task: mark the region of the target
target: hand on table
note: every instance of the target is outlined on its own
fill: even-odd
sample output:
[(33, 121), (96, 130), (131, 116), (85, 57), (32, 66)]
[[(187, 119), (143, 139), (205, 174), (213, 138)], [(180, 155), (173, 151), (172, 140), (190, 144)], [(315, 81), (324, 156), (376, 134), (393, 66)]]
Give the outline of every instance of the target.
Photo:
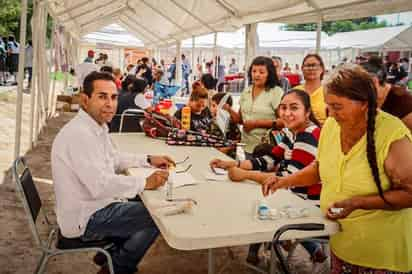
[(234, 161), (226, 161), (219, 159), (213, 159), (209, 164), (212, 169), (215, 168), (221, 168), (226, 170), (232, 167), (234, 167), (236, 166), (236, 162)]
[(146, 178), (146, 182), (145, 189), (149, 190), (153, 190), (159, 188), (157, 187), (163, 186), (166, 182), (168, 178), (169, 174), (169, 172), (165, 170), (156, 170), (156, 171)]
[(282, 186), (280, 182), (281, 178), (277, 176), (271, 176), (264, 181), (262, 185), (262, 191), (264, 196), (266, 196), (274, 192), (279, 189), (284, 188), (286, 187)]
[(172, 165), (174, 166), (176, 165), (172, 158), (168, 157), (170, 156), (158, 155), (150, 155), (150, 164), (155, 167), (158, 168), (166, 169), (170, 166)]

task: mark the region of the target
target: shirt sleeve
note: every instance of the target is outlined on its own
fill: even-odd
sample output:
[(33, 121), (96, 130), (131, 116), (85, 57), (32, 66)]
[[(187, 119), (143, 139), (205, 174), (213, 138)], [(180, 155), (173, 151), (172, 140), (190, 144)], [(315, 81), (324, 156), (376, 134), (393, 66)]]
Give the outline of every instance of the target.
[[(69, 143), (67, 151), (70, 161), (70, 167), (79, 179), (82, 184), (87, 188), (93, 198), (98, 199), (104, 199), (116, 197), (133, 197), (137, 194), (143, 192), (146, 182), (146, 178), (141, 177), (129, 176), (115, 174), (114, 170), (108, 170), (107, 165), (105, 162), (111, 159), (103, 159), (98, 151), (102, 148), (95, 142), (83, 140), (80, 142)], [(115, 164), (119, 166), (134, 162), (139, 163), (142, 159), (138, 157), (133, 158), (132, 156), (119, 154), (114, 157)]]

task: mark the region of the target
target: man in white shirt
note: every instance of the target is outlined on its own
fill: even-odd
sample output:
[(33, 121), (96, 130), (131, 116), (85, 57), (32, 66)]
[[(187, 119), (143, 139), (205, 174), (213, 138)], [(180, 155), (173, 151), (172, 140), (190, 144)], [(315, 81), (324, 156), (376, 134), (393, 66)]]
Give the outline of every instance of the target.
[[(115, 272), (124, 274), (135, 273), (137, 265), (156, 238), (159, 232), (146, 208), (141, 201), (131, 200), (146, 189), (155, 189), (167, 182), (168, 174), (167, 170), (157, 170), (146, 178), (121, 175), (117, 173), (130, 167), (152, 166), (160, 168), (165, 168), (174, 163), (172, 159), (166, 156), (136, 155), (116, 151), (110, 139), (107, 125), (116, 113), (118, 92), (112, 75), (100, 72), (92, 72), (85, 78), (81, 95), (81, 103), (82, 107), (77, 116), (64, 126), (55, 138), (52, 149), (51, 161), (56, 200), (56, 211), (57, 219), (62, 235), (69, 238), (75, 238), (79, 237), (84, 241), (93, 241), (107, 238), (116, 239), (115, 243), (116, 247), (110, 251), (112, 256)], [(98, 274), (109, 273), (107, 265), (104, 265)]]
[(75, 67), (75, 73), (78, 87), (81, 88), (84, 80), (87, 75), (94, 71), (98, 71), (99, 69), (98, 65), (94, 64), (93, 61), (94, 55), (94, 51), (89, 49), (87, 58), (85, 58), (84, 62), (79, 64)]

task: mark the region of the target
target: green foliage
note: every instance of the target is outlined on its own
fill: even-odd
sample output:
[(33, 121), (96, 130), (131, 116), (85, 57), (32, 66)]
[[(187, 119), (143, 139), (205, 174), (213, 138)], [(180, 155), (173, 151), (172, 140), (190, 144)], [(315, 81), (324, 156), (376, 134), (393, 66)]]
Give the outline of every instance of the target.
[[(375, 28), (379, 28), (388, 26), (387, 22), (385, 21), (378, 23), (376, 17), (367, 17), (363, 18), (348, 20), (344, 20), (328, 22), (324, 22), (322, 25), (322, 31), (326, 32), (329, 35), (340, 32), (346, 32), (350, 31), (371, 29)], [(318, 25), (315, 24), (312, 23), (308, 24), (289, 24), (285, 25), (284, 30), (295, 31), (315, 31)]]

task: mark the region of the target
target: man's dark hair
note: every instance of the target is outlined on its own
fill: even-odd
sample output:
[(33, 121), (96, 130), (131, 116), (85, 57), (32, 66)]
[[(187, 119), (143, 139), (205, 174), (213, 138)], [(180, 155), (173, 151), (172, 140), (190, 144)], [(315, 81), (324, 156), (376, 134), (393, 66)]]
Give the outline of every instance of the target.
[(101, 72), (93, 71), (85, 77), (83, 84), (83, 90), (82, 92), (86, 94), (89, 97), (91, 97), (94, 90), (94, 82), (98, 80), (113, 81), (111, 82), (115, 83), (115, 80), (112, 74), (105, 72)]
[(149, 59), (146, 57), (144, 57), (140, 60), (145, 64), (149, 62)]
[(106, 72), (112, 74), (113, 72), (113, 68), (110, 66), (103, 66), (100, 68), (100, 72)]

